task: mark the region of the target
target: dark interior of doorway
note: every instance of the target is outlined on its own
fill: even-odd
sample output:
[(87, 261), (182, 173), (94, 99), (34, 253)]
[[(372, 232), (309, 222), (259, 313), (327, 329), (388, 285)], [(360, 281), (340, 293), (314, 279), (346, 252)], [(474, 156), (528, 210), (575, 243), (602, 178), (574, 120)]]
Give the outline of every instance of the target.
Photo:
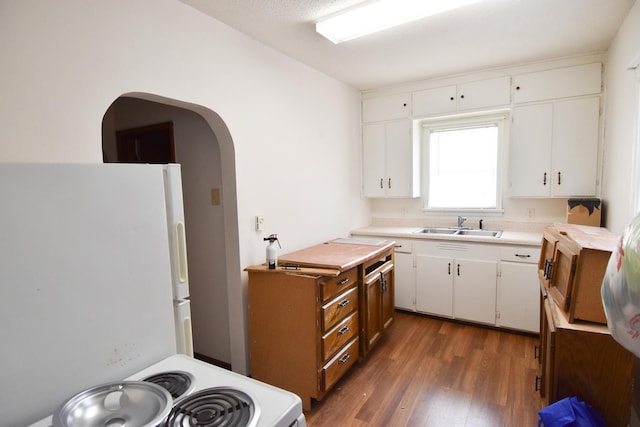
[(116, 131), (116, 139), (117, 157), (116, 162), (125, 163), (147, 163), (158, 164), (175, 163), (175, 154), (173, 130), (173, 122), (165, 122), (157, 124)]

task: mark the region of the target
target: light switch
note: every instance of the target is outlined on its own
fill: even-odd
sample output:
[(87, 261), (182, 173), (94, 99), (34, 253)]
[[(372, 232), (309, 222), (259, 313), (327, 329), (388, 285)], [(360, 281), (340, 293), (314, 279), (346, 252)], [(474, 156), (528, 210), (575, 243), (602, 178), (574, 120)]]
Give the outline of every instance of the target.
[(220, 205), (220, 190), (216, 188), (212, 189), (211, 189), (210, 195), (211, 199), (211, 204), (214, 205)]
[(261, 215), (257, 215), (255, 218), (255, 227), (256, 231), (260, 231), (264, 230), (264, 217)]

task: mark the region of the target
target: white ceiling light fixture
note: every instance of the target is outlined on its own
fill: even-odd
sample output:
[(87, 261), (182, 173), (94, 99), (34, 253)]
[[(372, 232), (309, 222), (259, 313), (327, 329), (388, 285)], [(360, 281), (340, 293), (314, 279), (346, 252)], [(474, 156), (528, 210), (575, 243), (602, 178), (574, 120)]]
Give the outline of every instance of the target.
[(336, 44), (426, 17), (471, 4), (481, 0), (377, 0), (367, 2), (321, 20), (316, 23), (316, 31), (331, 41)]

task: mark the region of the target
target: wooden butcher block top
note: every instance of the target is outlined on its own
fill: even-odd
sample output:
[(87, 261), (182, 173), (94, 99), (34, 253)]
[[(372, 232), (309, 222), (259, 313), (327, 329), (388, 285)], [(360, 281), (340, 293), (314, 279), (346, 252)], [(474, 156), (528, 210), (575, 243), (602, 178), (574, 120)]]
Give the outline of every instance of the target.
[(393, 247), (396, 243), (390, 240), (374, 241), (359, 239), (336, 239), (331, 241), (279, 256), (278, 265), (289, 264), (298, 265), (302, 267), (318, 267), (343, 271), (347, 270), (376, 257)]

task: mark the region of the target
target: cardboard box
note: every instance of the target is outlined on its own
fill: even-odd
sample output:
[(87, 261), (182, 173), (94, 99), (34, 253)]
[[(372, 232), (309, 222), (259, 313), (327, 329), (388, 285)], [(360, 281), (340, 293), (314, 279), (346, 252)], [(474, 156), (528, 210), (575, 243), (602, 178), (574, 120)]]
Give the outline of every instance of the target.
[(567, 209), (567, 223), (574, 224), (601, 227), (601, 203), (600, 199), (588, 198), (590, 199), (569, 199)]

